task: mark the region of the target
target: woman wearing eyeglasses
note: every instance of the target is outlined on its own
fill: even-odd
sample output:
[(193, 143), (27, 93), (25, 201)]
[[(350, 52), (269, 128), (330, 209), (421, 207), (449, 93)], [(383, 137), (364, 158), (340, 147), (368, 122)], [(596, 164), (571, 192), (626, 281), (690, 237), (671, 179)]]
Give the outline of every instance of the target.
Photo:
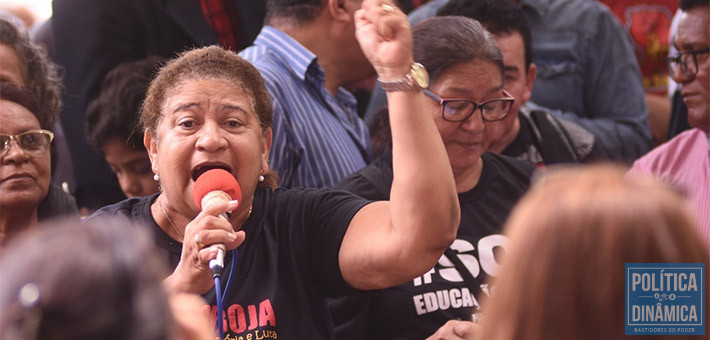
[(50, 148), (54, 135), (50, 130), (53, 125), (55, 116), (45, 110), (33, 92), (9, 82), (0, 82), (0, 245), (5, 243), (16, 234), (33, 227), (43, 218), (77, 213), (73, 199), (56, 187), (51, 187), (51, 161)]
[[(77, 208), (73, 197), (57, 186), (49, 184), (52, 172), (62, 169), (62, 165), (56, 166), (59, 160), (56, 156), (55, 148), (44, 144), (44, 140), (52, 141), (51, 132), (61, 104), (60, 93), (60, 82), (55, 65), (51, 63), (43, 48), (33, 43), (27, 33), (5, 18), (0, 18), (0, 81), (14, 84), (15, 86), (3, 84), (0, 93), (2, 100), (0, 118), (0, 176), (0, 245), (4, 244), (9, 237), (33, 225), (39, 220), (65, 215), (77, 215)], [(29, 174), (35, 183), (21, 190), (18, 183), (22, 182), (22, 173)], [(28, 121), (19, 117), (33, 118), (38, 122), (23, 126), (17, 125)], [(42, 129), (49, 131), (36, 134), (27, 131)], [(20, 200), (16, 195), (23, 192), (25, 198)], [(42, 178), (34, 176), (41, 168)], [(51, 164), (44, 167), (45, 157)], [(38, 196), (28, 201), (28, 195)], [(40, 147), (36, 150), (31, 149), (35, 146)], [(18, 87), (26, 90), (19, 91)]]
[[(491, 288), (486, 285), (486, 278), (497, 275), (499, 258), (508, 240), (501, 234), (502, 226), (513, 206), (527, 189), (530, 177), (535, 167), (529, 163), (504, 156), (485, 152), (491, 139), (486, 130), (509, 115), (513, 100), (504, 88), (503, 58), (492, 36), (475, 20), (462, 17), (437, 17), (425, 21), (414, 27), (414, 58), (430, 73), (430, 85), (424, 92), (427, 96), (426, 109), (431, 113), (445, 146), (454, 175), (461, 211), (461, 220), (456, 240), (428, 273), (396, 287), (357, 297), (339, 298), (330, 302), (338, 339), (423, 339), (433, 334), (449, 320), (455, 319), (472, 321), (478, 319), (480, 298), (488, 296)], [(372, 200), (388, 200), (393, 178), (391, 149), (366, 167), (346, 179), (335, 188), (350, 191)], [(373, 142), (390, 146), (388, 129), (385, 136), (373, 135)], [(464, 329), (472, 329), (469, 321), (460, 325)]]

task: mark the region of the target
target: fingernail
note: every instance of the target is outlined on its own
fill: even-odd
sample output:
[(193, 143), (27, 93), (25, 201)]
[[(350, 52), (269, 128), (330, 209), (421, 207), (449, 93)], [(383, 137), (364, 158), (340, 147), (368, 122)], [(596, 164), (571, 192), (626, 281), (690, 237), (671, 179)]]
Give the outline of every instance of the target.
[(237, 209), (238, 206), (240, 202), (237, 200), (230, 200), (228, 203), (228, 212), (230, 212), (230, 213)]
[(234, 241), (238, 238), (237, 237), (236, 233), (230, 233), (229, 235), (229, 239), (230, 241)]

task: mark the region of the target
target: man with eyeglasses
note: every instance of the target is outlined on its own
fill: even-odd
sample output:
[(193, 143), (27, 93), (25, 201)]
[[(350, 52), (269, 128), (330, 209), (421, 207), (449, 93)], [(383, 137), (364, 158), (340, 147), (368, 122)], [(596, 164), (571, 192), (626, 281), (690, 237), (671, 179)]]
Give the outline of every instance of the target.
[(688, 121), (692, 128), (653, 150), (635, 162), (631, 171), (635, 173), (650, 174), (679, 188), (685, 193), (689, 200), (699, 228), (700, 237), (710, 247), (710, 35), (710, 0), (680, 0), (680, 7), (683, 12), (673, 44), (678, 50), (678, 54), (669, 56), (667, 64), (671, 78), (681, 84), (683, 100), (688, 108)]

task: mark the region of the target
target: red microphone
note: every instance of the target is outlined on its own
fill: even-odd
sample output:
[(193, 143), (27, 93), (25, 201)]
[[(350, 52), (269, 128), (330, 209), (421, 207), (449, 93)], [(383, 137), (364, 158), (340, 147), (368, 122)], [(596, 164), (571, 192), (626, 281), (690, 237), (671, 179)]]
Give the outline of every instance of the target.
[[(193, 188), (193, 198), (198, 207), (203, 210), (214, 204), (221, 202), (226, 202), (232, 200), (236, 200), (241, 204), (242, 194), (239, 184), (232, 174), (225, 170), (221, 169), (213, 169), (205, 172), (198, 177)], [(217, 244), (219, 249), (217, 257), (209, 262), (209, 266), (212, 270), (214, 276), (216, 268), (220, 268), (217, 273), (221, 273), (224, 266), (225, 247), (221, 244)], [(228, 213), (223, 213), (219, 216), (228, 221), (229, 217)]]

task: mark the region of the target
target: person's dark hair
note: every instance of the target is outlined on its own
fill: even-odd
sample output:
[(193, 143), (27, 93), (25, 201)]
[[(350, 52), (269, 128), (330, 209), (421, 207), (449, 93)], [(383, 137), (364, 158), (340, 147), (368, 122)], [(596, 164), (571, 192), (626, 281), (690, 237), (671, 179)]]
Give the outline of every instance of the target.
[(520, 5), (508, 0), (450, 0), (436, 12), (438, 16), (452, 16), (452, 15), (469, 17), (478, 21), (485, 27), (487, 31), (494, 35), (507, 35), (517, 33), (521, 35), (524, 44), (525, 60), (526, 69), (531, 65), (533, 58), (533, 52), (531, 34), (529, 26)]
[(370, 144), (374, 157), (377, 158), (381, 156), (391, 148), (392, 144), (391, 127), (390, 128), (389, 114), (386, 106), (374, 114), (369, 124), (370, 136)]
[(145, 150), (142, 134), (138, 128), (139, 122), (139, 111), (152, 77), (160, 65), (162, 58), (153, 55), (141, 60), (120, 64), (108, 73), (103, 79), (100, 94), (88, 106), (86, 118), (86, 137), (90, 146), (102, 154), (102, 149), (110, 140), (117, 139), (124, 141), (127, 146), (137, 150)]
[(680, 0), (679, 4), (679, 8), (683, 11), (687, 11), (693, 8), (703, 6), (710, 6), (710, 1), (708, 0)]
[(327, 0), (267, 0), (267, 10), (265, 22), (268, 24), (273, 24), (283, 22), (296, 25), (312, 21), (323, 7)]
[(44, 48), (32, 42), (27, 32), (20, 29), (10, 21), (4, 18), (0, 18), (0, 44), (5, 45), (12, 49), (18, 56), (21, 63), (22, 74), (25, 81), (25, 85), (38, 96), (40, 102), (47, 113), (52, 116), (52, 122), (58, 116), (61, 105), (60, 80), (56, 67), (50, 60)]
[[(141, 123), (146, 132), (156, 139), (158, 126), (163, 116), (162, 109), (173, 89), (191, 80), (207, 79), (224, 80), (233, 83), (243, 91), (250, 100), (254, 110), (259, 120), (262, 133), (266, 133), (267, 129), (271, 127), (273, 118), (273, 113), (265, 83), (259, 71), (250, 63), (233, 52), (225, 50), (217, 46), (208, 46), (184, 52), (174, 59), (167, 62), (159, 71), (149, 86), (145, 99), (141, 107)], [(275, 172), (269, 171), (263, 174), (266, 179), (258, 184), (264, 186), (275, 187), (277, 182), (277, 176)]]
[(499, 68), (502, 79), (504, 70), (502, 55), (492, 35), (484, 29), (478, 21), (470, 18), (459, 16), (446, 16), (426, 19), (418, 24), (413, 28), (414, 60), (422, 64), (428, 72), (432, 83), (436, 82), (440, 74), (450, 66), (454, 64), (476, 60), (490, 61)]
[(149, 233), (125, 220), (94, 219), (81, 224), (67, 221), (44, 224), (20, 236), (5, 249), (0, 264), (0, 338), (9, 340), (32, 339), (68, 340), (85, 339), (139, 339), (158, 340), (175, 338), (176, 328), (161, 279), (167, 275), (167, 265), (156, 251)]
[(24, 107), (33, 114), (38, 121), (42, 129), (52, 130), (55, 116), (48, 113), (38, 98), (35, 92), (26, 87), (21, 87), (14, 83), (4, 82), (0, 82), (0, 99), (7, 100), (18, 104)]

